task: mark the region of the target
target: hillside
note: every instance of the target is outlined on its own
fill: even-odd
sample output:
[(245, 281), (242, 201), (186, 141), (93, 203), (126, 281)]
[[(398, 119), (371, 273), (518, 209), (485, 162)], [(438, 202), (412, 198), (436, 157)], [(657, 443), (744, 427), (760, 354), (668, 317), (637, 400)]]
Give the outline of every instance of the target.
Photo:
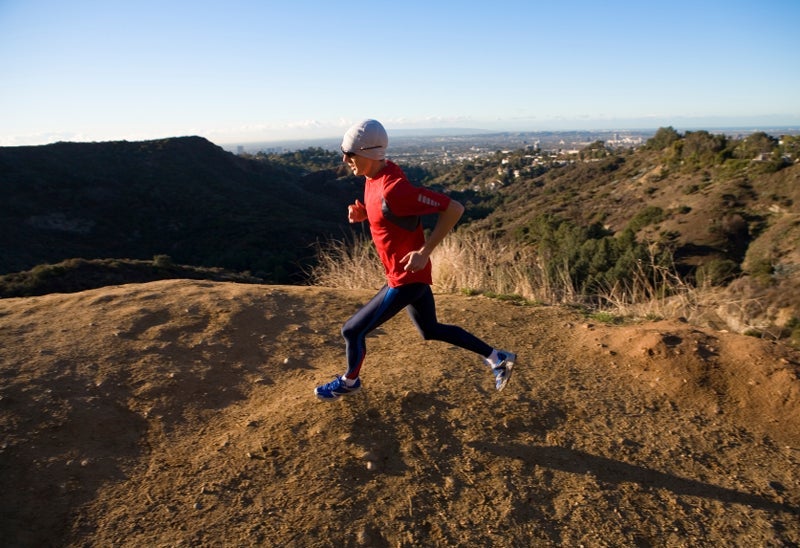
[(769, 228), (787, 224), (787, 220), (796, 221), (800, 202), (800, 164), (794, 164), (776, 172), (757, 171), (758, 165), (733, 169), (723, 165), (703, 168), (670, 169), (661, 152), (642, 149), (630, 154), (614, 155), (594, 162), (574, 164), (531, 179), (510, 184), (500, 191), (506, 198), (503, 218), (492, 218), (493, 224), (510, 233), (517, 232), (542, 213), (564, 217), (584, 226), (599, 223), (615, 234), (633, 226), (640, 239), (671, 244), (683, 262), (698, 265), (705, 258), (729, 259), (739, 264), (745, 261), (749, 246), (763, 236), (776, 246), (770, 259), (800, 265), (796, 243), (800, 240), (800, 231), (793, 221), (778, 236), (770, 234)]
[(302, 168), (240, 158), (197, 136), (138, 142), (66, 143), (27, 147), (0, 147), (0, 187), (5, 198), (0, 204), (0, 274), (27, 270), (43, 263), (57, 263), (67, 259), (148, 259), (164, 254), (179, 264), (244, 271), (273, 282), (295, 282), (302, 278), (302, 268), (313, 254), (312, 245), (319, 239), (350, 230), (341, 213), (358, 185), (353, 177), (342, 178), (335, 169), (310, 174)]
[(568, 308), (521, 306), (482, 297), (440, 295), (437, 308), (443, 321), (457, 322), (519, 353), (519, 362), (509, 387), (498, 395), (484, 366), (460, 349), (420, 340), (408, 318), (399, 315), (370, 339), (362, 393), (332, 404), (314, 399), (313, 388), (341, 371), (343, 350), (339, 326), (372, 292), (182, 280), (107, 287), (84, 292), (0, 300), (0, 537), (7, 546), (489, 546), (794, 546), (800, 544), (800, 353), (778, 343), (692, 326), (675, 319), (620, 326), (596, 325)]
[[(628, 270), (630, 265), (603, 263), (602, 243), (623, 241), (628, 230), (651, 250), (667, 250), (676, 273), (690, 283), (715, 287), (717, 305), (707, 313), (711, 324), (740, 332), (749, 331), (771, 337), (783, 337), (795, 330), (795, 343), (800, 344), (800, 228), (800, 162), (751, 160), (756, 151), (738, 152), (748, 141), (729, 140), (702, 131), (679, 138), (663, 149), (646, 147), (632, 151), (610, 151), (596, 145), (573, 157), (568, 165), (551, 169), (530, 168), (531, 162), (539, 161), (526, 150), (503, 155), (479, 166), (473, 165), (436, 178), (432, 184), (453, 185), (466, 178), (475, 189), (496, 185), (490, 214), (473, 222), (473, 228), (494, 232), (513, 246), (532, 246), (544, 249), (550, 239), (551, 262), (568, 263), (573, 281), (595, 267), (599, 277), (615, 269)], [(478, 207), (485, 192), (476, 196)], [(519, 177), (508, 176), (515, 169)], [(473, 194), (463, 191), (466, 200)]]

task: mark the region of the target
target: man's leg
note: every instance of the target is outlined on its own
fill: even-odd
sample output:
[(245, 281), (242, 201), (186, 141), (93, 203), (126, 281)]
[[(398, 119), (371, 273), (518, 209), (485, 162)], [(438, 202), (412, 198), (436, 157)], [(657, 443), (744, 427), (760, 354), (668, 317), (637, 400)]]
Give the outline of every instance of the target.
[(491, 367), (495, 380), (496, 388), (499, 392), (505, 387), (511, 376), (516, 359), (516, 355), (512, 352), (495, 349), (463, 328), (438, 322), (435, 306), (435, 300), (429, 286), (422, 284), (414, 284), (424, 286), (418, 289), (417, 294), (408, 307), (408, 312), (423, 338), (427, 340), (440, 340), (472, 351), (482, 356), (486, 364)]
[(437, 340), (449, 343), (474, 352), (486, 358), (492, 353), (493, 348), (482, 340), (458, 326), (439, 323), (437, 317), (434, 297), (429, 286), (425, 284), (412, 284), (417, 287), (415, 298), (408, 307), (408, 313), (424, 340)]
[(398, 289), (384, 286), (375, 296), (350, 318), (346, 321), (342, 329), (342, 333), (346, 343), (345, 354), (346, 352), (347, 370), (343, 376), (337, 376), (335, 380), (316, 388), (315, 393), (320, 399), (331, 400), (358, 391), (361, 386), (359, 375), (366, 353), (366, 335), (395, 315), (408, 304)]

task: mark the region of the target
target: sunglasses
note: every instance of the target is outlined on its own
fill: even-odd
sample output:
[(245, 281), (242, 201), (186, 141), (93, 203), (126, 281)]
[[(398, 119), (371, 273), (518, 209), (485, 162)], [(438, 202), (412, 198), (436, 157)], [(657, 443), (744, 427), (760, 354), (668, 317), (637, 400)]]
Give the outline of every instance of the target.
[[(349, 159), (358, 154), (356, 153), (358, 152), (346, 151), (342, 148), (342, 152), (345, 157)], [(361, 147), (357, 150), (362, 151), (371, 150), (373, 149), (382, 148), (382, 145), (377, 145), (375, 146), (365, 147)]]

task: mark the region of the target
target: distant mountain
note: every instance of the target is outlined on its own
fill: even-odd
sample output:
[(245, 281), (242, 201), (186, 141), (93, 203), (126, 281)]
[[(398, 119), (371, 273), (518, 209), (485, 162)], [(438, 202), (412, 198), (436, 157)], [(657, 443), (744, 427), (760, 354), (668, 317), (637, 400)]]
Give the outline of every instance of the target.
[(419, 128), (415, 129), (393, 129), (391, 133), (393, 137), (420, 137), (443, 136), (465, 136), (496, 133), (498, 131), (476, 128)]
[[(327, 150), (338, 152), (342, 140), (342, 136), (331, 136), (303, 139), (286, 139), (266, 141), (223, 143), (221, 147), (232, 152), (243, 151), (249, 153), (256, 153), (260, 151), (293, 151), (313, 147), (320, 147)], [(425, 128), (421, 129), (391, 129), (391, 148), (393, 152), (406, 145), (409, 140), (413, 142), (434, 137), (461, 137), (494, 133), (487, 130), (464, 128)]]
[(330, 236), (340, 237), (349, 230), (344, 210), (361, 188), (356, 179), (332, 168), (310, 173), (301, 167), (237, 157), (201, 137), (183, 137), (141, 142), (65, 143), (26, 147), (0, 147), (0, 273), (18, 272), (42, 263), (52, 263), (72, 258), (98, 259), (109, 258), (150, 259), (156, 255), (168, 255), (174, 263), (246, 271), (273, 283), (298, 280), (313, 254), (312, 246), (318, 239)]

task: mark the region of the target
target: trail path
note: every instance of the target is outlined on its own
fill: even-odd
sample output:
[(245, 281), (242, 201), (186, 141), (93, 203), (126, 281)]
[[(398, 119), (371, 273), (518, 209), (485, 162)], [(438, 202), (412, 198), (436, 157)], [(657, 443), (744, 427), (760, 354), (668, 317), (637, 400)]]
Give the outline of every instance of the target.
[(764, 340), (697, 328), (675, 319), (621, 327), (593, 324), (567, 308), (519, 306), (482, 297), (438, 295), (440, 320), (465, 326), (490, 342), (518, 351), (519, 363), (508, 389), (496, 394), (489, 372), (474, 355), (442, 343), (421, 341), (407, 317), (400, 315), (369, 339), (361, 393), (331, 404), (314, 399), (313, 388), (344, 369), (340, 324), (373, 293), (304, 287), (244, 285), (176, 280), (105, 288), (76, 294), (0, 300), (0, 538), (9, 546), (748, 546), (797, 546), (800, 538), (800, 353)]

